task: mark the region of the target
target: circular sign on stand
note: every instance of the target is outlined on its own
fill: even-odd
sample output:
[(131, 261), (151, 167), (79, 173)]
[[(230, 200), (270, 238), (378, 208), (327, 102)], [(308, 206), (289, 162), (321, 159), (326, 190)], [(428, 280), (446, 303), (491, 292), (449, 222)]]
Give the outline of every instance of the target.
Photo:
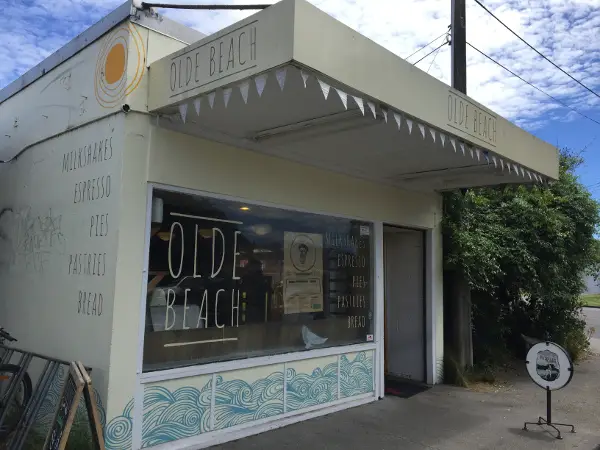
[(542, 388), (548, 390), (558, 390), (568, 385), (573, 376), (573, 364), (569, 355), (565, 349), (558, 345), (551, 342), (543, 342), (535, 344), (531, 348), (526, 355), (526, 363), (528, 374), (535, 383)]

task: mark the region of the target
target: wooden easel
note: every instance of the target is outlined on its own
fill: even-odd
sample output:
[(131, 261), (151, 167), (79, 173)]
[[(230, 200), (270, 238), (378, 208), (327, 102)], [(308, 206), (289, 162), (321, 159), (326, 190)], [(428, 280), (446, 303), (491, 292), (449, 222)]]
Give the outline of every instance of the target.
[(91, 379), (85, 368), (81, 362), (71, 362), (68, 374), (61, 392), (50, 430), (49, 431), (43, 448), (46, 450), (64, 450), (66, 446), (76, 413), (82, 394), (84, 397), (90, 425), (92, 432), (92, 438), (95, 450), (105, 450), (103, 438), (103, 434), (96, 408), (95, 394), (92, 388)]

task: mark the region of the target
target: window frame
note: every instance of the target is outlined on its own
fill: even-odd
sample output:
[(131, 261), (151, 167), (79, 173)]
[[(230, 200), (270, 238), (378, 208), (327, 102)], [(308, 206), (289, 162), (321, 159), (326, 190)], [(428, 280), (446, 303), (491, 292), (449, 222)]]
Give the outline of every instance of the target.
[[(147, 189), (146, 220), (144, 235), (144, 264), (142, 272), (142, 287), (139, 310), (138, 350), (137, 373), (141, 385), (163, 381), (241, 369), (268, 365), (364, 351), (375, 351), (377, 362), (380, 345), (383, 340), (379, 314), (383, 315), (383, 293), (379, 287), (379, 267), (378, 260), (380, 256), (377, 249), (383, 236), (379, 232), (382, 227), (380, 222), (371, 219), (302, 208), (209, 192), (158, 183), (148, 182)], [(147, 301), (147, 287), (149, 271), (150, 230), (151, 226), (152, 202), (156, 190), (166, 191), (226, 201), (241, 202), (263, 207), (282, 209), (287, 211), (319, 215), (349, 220), (365, 221), (371, 226), (372, 238), (371, 262), (372, 290), (373, 342), (358, 343), (294, 352), (284, 353), (224, 361), (206, 363), (147, 372), (143, 372), (143, 359), (145, 335), (145, 324)]]

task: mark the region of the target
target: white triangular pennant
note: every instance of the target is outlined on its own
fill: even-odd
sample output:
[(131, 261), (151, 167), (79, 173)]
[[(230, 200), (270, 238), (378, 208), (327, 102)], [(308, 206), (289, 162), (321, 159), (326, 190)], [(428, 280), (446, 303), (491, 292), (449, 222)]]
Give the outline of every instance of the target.
[(241, 94), (245, 104), (247, 104), (249, 92), (249, 88), (250, 84), (248, 80), (246, 80), (241, 83), (238, 85), (240, 93)]
[(493, 154), (492, 156), (492, 160), (494, 164), (494, 167), (497, 168), (497, 160), (495, 156)]
[(429, 128), (430, 133), (434, 142), (435, 142), (436, 138), (436, 134), (435, 129), (431, 128)]
[(400, 130), (401, 126), (401, 123), (402, 119), (400, 114), (395, 112), (393, 113), (394, 117), (394, 118), (397, 124), (398, 129)]
[(450, 138), (450, 142), (453, 147), (455, 152), (457, 152), (456, 143), (455, 139), (454, 138)]
[(382, 108), (381, 110), (384, 117), (385, 122), (387, 123), (388, 121), (388, 111), (386, 109)]
[(369, 101), (367, 101), (367, 104), (373, 115), (376, 120), (377, 115), (376, 114), (376, 108), (374, 103)]
[(409, 134), (413, 133), (412, 132), (413, 122), (413, 120), (406, 118), (405, 117), (405, 121), (407, 125), (409, 130)]
[(477, 158), (478, 161), (480, 161), (480, 157), (481, 153), (480, 154), (480, 149), (476, 148), (475, 151)]
[(463, 154), (464, 156), (465, 154), (465, 148), (464, 143), (461, 142), (460, 145), (461, 150)]
[(470, 154), (472, 159), (474, 158), (474, 151), (472, 147), (469, 147)]
[(536, 180), (537, 183), (539, 180), (538, 176), (535, 172), (533, 175), (535, 180)]
[(510, 175), (511, 171), (511, 165), (508, 161), (507, 163), (508, 172)]
[(503, 159), (500, 158), (501, 170), (504, 171), (504, 163)]
[(528, 170), (527, 169), (527, 174), (529, 179), (532, 180), (531, 172)]
[(519, 172), (519, 166), (515, 164), (513, 164), (513, 168), (515, 171), (517, 175), (521, 174)]
[(446, 135), (444, 133), (440, 133), (440, 138), (443, 148), (445, 145)]
[(231, 97), (232, 92), (232, 88), (227, 88), (223, 89), (223, 98), (225, 106), (226, 108), (228, 105), (229, 101)]
[(262, 94), (265, 88), (268, 75), (268, 74), (264, 73), (254, 78), (255, 84), (259, 97), (263, 95)]
[(179, 105), (179, 111), (181, 118), (182, 122), (184, 123), (186, 122), (186, 118), (188, 106), (187, 102)]
[(276, 70), (276, 76), (278, 83), (282, 91), (284, 88), (286, 77), (287, 71), (287, 67), (283, 67)]
[(519, 168), (521, 169), (521, 174), (524, 178), (525, 176), (525, 171), (523, 167)]
[(345, 108), (346, 110), (347, 108), (347, 93), (339, 89), (335, 88)]
[(309, 74), (308, 74), (302, 70), (300, 72), (303, 82), (305, 89), (307, 86), (307, 81), (309, 77)]
[(423, 139), (425, 138), (425, 126), (423, 124), (419, 123), (418, 122), (418, 127), (422, 135)]
[(214, 91), (208, 94), (208, 96), (209, 106), (210, 104), (211, 110), (214, 106), (214, 105), (216, 93)]
[(194, 103), (194, 107), (196, 112), (198, 116), (200, 115), (201, 107), (201, 97), (197, 98), (196, 98), (193, 103)]
[(327, 100), (330, 89), (330, 85), (319, 79), (318, 78), (318, 82), (319, 84), (325, 99)]
[(363, 99), (361, 97), (353, 96), (352, 96), (357, 104), (363, 115), (364, 117), (365, 112)]

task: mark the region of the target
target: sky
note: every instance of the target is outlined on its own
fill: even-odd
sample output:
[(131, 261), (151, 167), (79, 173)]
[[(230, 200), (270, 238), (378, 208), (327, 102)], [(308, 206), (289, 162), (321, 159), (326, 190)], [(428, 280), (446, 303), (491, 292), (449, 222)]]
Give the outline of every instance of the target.
[[(561, 67), (596, 92), (599, 96), (591, 93), (554, 67), (516, 38), (473, 0), (467, 0), (467, 41), (542, 90), (590, 118), (600, 122), (600, 0), (480, 0), (496, 15), (518, 34)], [(600, 201), (600, 125), (559, 104), (512, 75), (474, 50), (467, 48), (467, 91), (469, 96), (530, 132), (554, 145), (582, 152), (585, 162), (578, 172), (582, 183), (589, 187), (595, 198)], [(0, 27), (0, 89), (8, 84), (121, 4), (123, 0), (0, 0), (4, 5)], [(450, 0), (308, 0), (322, 10), (398, 55), (405, 58), (446, 31), (450, 22)], [(207, 34), (213, 33), (251, 14), (246, 11), (216, 11), (162, 10), (165, 15)], [(444, 82), (450, 84), (450, 47), (446, 45), (418, 62), (418, 67)], [(199, 3), (224, 4), (273, 3), (273, 0), (161, 0), (165, 3)], [(443, 37), (409, 58), (409, 62), (415, 63), (445, 41)]]

